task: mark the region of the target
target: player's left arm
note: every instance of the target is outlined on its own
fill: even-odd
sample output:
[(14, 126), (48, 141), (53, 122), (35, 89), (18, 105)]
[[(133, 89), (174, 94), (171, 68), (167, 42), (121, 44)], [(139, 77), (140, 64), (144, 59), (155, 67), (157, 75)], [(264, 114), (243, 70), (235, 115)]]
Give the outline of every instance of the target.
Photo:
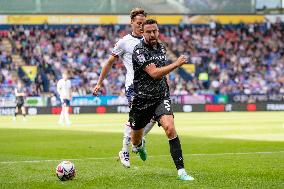
[(146, 72), (154, 79), (160, 79), (164, 76), (165, 76), (178, 67), (179, 67), (184, 64), (187, 63), (187, 58), (185, 55), (181, 55), (176, 61), (171, 64), (161, 67), (157, 67), (151, 58), (151, 54), (144, 48), (139, 47), (136, 46), (133, 53), (132, 57), (133, 65), (134, 70), (141, 69), (142, 69)]
[(69, 79), (70, 84), (69, 91), (70, 96), (70, 100), (72, 100), (72, 88), (71, 81)]
[(168, 74), (175, 69), (180, 66), (186, 63), (187, 63), (187, 57), (183, 55), (176, 60), (178, 61), (173, 62), (173, 63), (166, 66), (160, 67), (155, 67), (157, 66), (153, 63), (148, 64), (144, 69), (144, 71), (148, 73), (153, 79), (160, 79), (164, 76)]

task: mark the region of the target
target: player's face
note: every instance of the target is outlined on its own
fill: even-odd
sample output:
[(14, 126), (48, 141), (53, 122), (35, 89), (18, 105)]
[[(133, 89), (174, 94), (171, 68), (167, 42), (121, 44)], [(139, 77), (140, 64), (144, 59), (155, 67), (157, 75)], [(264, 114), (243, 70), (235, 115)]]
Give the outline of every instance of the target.
[(62, 76), (63, 79), (66, 80), (68, 79), (68, 75), (65, 73), (63, 73)]
[(159, 30), (157, 24), (148, 24), (150, 25), (146, 24), (148, 25), (144, 25), (144, 31), (143, 35), (145, 40), (149, 45), (153, 46), (157, 44), (159, 35)]
[(137, 35), (142, 35), (143, 31), (142, 29), (142, 25), (145, 21), (146, 20), (145, 16), (141, 15), (137, 15), (131, 22), (132, 28), (133, 33)]

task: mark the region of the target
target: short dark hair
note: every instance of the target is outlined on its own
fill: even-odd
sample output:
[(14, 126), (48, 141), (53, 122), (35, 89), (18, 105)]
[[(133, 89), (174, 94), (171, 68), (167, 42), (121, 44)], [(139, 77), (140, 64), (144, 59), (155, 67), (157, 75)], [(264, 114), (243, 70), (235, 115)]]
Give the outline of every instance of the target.
[(147, 19), (144, 24), (144, 25), (157, 24), (159, 23), (154, 19)]
[(147, 17), (147, 14), (144, 10), (144, 9), (137, 7), (133, 9), (130, 11), (130, 17), (132, 21), (137, 15), (141, 15)]
[(158, 26), (158, 22), (154, 19), (148, 19), (143, 23), (143, 27), (146, 25), (157, 24)]

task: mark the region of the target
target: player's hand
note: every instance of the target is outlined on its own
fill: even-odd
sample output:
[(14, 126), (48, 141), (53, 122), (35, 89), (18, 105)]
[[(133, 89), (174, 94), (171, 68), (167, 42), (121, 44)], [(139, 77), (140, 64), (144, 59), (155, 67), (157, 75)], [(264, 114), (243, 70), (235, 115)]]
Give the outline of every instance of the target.
[(178, 66), (180, 66), (187, 63), (188, 59), (188, 57), (184, 55), (181, 55), (177, 60), (176, 62)]
[(95, 96), (98, 96), (98, 93), (101, 87), (101, 85), (97, 84), (93, 90), (93, 93), (91, 93)]

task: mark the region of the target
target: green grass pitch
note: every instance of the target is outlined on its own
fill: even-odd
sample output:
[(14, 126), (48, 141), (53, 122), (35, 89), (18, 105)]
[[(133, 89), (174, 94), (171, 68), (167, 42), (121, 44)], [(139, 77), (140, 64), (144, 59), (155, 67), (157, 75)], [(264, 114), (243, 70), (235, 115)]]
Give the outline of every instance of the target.
[[(11, 116), (0, 116), (0, 188), (6, 189), (43, 188), (72, 188), (77, 189), (90, 188), (145, 188), (161, 188), (165, 189), (174, 188), (251, 188), (255, 189), (264, 188), (284, 188), (284, 112), (266, 112), (244, 113), (233, 112), (229, 113), (175, 113), (175, 124), (180, 137), (184, 155), (186, 169), (196, 180), (188, 182), (178, 180), (176, 171), (170, 156), (168, 142), (162, 129), (157, 126), (148, 134), (146, 146), (149, 158), (143, 163), (136, 154), (131, 154), (131, 168), (126, 169), (116, 160), (118, 152), (121, 148), (123, 126), (128, 114), (99, 114), (71, 115), (73, 124), (70, 128), (57, 125), (58, 116), (47, 115), (29, 116), (27, 122), (22, 122), (22, 117), (18, 116), (17, 121), (13, 122)], [(55, 175), (55, 167), (63, 160), (71, 160), (75, 165), (77, 174), (74, 180), (65, 182), (59, 181)]]

